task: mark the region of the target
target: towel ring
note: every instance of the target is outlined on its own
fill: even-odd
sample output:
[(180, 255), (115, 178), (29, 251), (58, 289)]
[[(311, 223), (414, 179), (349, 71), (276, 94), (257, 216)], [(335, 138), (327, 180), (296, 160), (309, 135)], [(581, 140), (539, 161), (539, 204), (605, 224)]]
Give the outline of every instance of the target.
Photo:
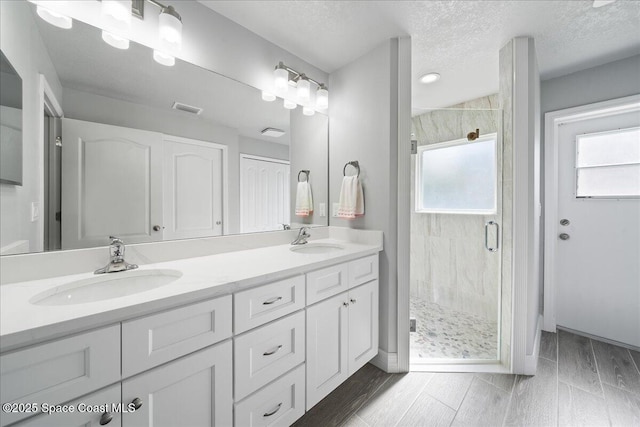
[(310, 171), (308, 170), (300, 170), (298, 174), (298, 179), (297, 177), (298, 182), (305, 182), (300, 180), (300, 174), (304, 173), (306, 177), (305, 181), (309, 182), (309, 177)]
[(344, 165), (343, 172), (343, 176), (346, 176), (346, 167), (350, 165), (357, 169), (357, 175), (355, 176), (359, 177), (360, 171), (359, 161), (349, 161)]

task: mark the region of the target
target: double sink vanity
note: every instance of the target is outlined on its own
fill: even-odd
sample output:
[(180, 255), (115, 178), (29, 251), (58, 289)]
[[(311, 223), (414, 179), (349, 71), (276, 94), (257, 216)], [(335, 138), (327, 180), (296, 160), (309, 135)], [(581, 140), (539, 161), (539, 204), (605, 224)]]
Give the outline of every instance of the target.
[[(199, 256), (150, 263), (143, 244), (129, 249), (139, 269), (108, 274), (85, 273), (3, 284), (0, 288), (1, 389), (2, 403), (1, 426), (57, 426), (80, 425), (147, 426), (153, 425), (226, 426), (290, 425), (378, 353), (378, 252), (382, 250), (382, 233), (326, 227), (315, 233), (320, 238), (301, 245), (282, 244), (282, 233), (272, 233), (251, 247), (248, 237), (226, 237), (209, 256), (201, 247)], [(207, 246), (207, 238), (179, 244)], [(235, 249), (228, 251), (219, 246), (225, 244)]]

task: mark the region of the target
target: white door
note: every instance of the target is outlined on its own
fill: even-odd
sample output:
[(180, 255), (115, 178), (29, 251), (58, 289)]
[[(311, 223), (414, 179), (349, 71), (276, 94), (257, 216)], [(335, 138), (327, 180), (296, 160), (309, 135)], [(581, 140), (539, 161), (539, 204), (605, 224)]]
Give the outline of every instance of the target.
[(348, 366), (348, 293), (342, 293), (307, 308), (307, 322), (306, 353), (307, 357), (306, 398), (307, 411), (349, 377)]
[(154, 226), (162, 224), (162, 134), (140, 130), (69, 119), (62, 119), (63, 148), (62, 152), (62, 249), (84, 248), (110, 244), (109, 235), (120, 237), (126, 242), (142, 243), (162, 240), (162, 230), (154, 231)]
[(240, 164), (240, 174), (241, 232), (253, 232), (279, 230), (283, 229), (282, 224), (290, 224), (290, 190), (289, 186), (290, 170), (289, 162), (275, 159), (252, 157), (254, 156), (241, 155)]
[(348, 323), (349, 327), (348, 362), (348, 366), (349, 376), (356, 372), (370, 360), (378, 354), (378, 280), (376, 280), (350, 290), (349, 293), (349, 316)]
[(130, 427), (143, 426), (166, 427), (183, 426), (232, 426), (232, 342), (229, 340), (136, 376), (122, 382), (122, 401), (124, 405), (135, 404), (140, 406), (135, 411), (122, 414), (123, 425)]
[(182, 138), (165, 136), (164, 145), (163, 201), (164, 207), (164, 240), (200, 237), (216, 236), (223, 235), (223, 147), (216, 144)]
[(558, 200), (556, 247), (555, 270), (556, 302), (556, 325), (631, 345), (640, 346), (640, 198), (640, 112), (636, 110), (566, 123), (559, 126), (557, 141), (558, 147)]

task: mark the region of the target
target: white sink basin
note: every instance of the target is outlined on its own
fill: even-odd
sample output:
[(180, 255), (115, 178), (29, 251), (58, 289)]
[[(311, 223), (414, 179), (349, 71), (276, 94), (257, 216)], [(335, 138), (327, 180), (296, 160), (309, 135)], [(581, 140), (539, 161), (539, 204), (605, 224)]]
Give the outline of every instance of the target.
[(161, 269), (157, 270), (147, 270), (111, 273), (69, 283), (41, 293), (35, 296), (30, 300), (30, 304), (53, 306), (78, 304), (111, 299), (139, 293), (167, 285), (181, 277), (182, 273), (176, 270)]
[(334, 252), (344, 250), (344, 246), (338, 244), (322, 243), (308, 243), (303, 245), (291, 246), (290, 250), (297, 253), (306, 254), (322, 254)]

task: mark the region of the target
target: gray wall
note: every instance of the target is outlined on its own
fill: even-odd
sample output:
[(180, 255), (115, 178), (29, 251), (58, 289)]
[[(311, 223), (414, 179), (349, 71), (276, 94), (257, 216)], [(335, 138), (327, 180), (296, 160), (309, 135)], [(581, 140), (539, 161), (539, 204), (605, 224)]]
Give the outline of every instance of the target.
[(289, 149), (289, 145), (272, 142), (268, 142), (263, 140), (259, 140), (240, 135), (239, 138), (239, 146), (240, 154), (249, 154), (257, 156), (268, 157), (283, 160), (290, 160)]
[[(328, 204), (328, 194), (329, 128), (328, 117), (321, 114), (310, 116), (303, 115), (301, 107), (291, 111), (290, 118), (291, 144), (291, 223), (327, 225), (330, 212)], [(296, 217), (295, 212), (295, 206), (298, 172), (303, 169), (310, 171), (309, 181), (311, 186), (314, 205), (314, 213), (308, 217)], [(325, 216), (320, 216), (319, 203), (325, 203)]]
[(330, 217), (330, 225), (364, 229), (374, 229), (384, 231), (384, 250), (380, 255), (380, 349), (393, 354), (397, 351), (397, 148), (398, 141), (397, 114), (398, 85), (398, 39), (392, 39), (330, 75), (329, 86), (332, 94), (330, 113), (329, 141), (330, 203), (338, 203), (343, 174), (343, 167), (347, 161), (358, 160), (361, 168), (360, 177), (364, 191), (365, 211), (364, 216), (351, 220)]

